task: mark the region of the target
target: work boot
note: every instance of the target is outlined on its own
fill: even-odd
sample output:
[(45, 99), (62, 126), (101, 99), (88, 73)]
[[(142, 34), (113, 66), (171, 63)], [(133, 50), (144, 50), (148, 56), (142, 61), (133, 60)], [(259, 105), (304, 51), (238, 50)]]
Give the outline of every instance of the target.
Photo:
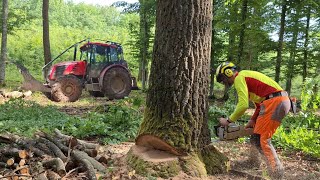
[(270, 180), (279, 180), (283, 179), (284, 173), (284, 169), (282, 165), (280, 167), (276, 167), (274, 170), (270, 170), (270, 168), (268, 169), (270, 178), (272, 179)]

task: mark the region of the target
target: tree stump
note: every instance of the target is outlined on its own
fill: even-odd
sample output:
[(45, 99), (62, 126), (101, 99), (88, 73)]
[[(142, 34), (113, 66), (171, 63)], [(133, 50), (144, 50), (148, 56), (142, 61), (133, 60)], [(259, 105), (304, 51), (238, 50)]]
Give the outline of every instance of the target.
[(181, 171), (182, 171), (189, 175), (194, 177), (205, 178), (209, 174), (214, 174), (226, 172), (229, 169), (228, 164), (228, 158), (221, 153), (211, 144), (196, 152), (186, 153), (179, 152), (173, 147), (168, 144), (164, 141), (154, 136), (150, 135), (145, 135), (143, 136), (139, 136), (136, 140), (136, 145), (132, 146), (130, 150), (127, 154), (127, 159), (128, 165), (132, 168), (139, 174), (145, 176), (149, 176), (167, 178), (173, 177), (177, 175)]

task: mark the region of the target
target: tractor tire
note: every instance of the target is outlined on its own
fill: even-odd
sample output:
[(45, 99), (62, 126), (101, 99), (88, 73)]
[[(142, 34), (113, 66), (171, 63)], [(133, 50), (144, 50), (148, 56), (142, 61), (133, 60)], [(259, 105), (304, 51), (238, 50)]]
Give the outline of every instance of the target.
[(102, 92), (98, 91), (89, 91), (89, 94), (94, 97), (104, 97), (104, 94)]
[(121, 99), (129, 95), (131, 91), (132, 86), (132, 82), (130, 73), (125, 69), (120, 67), (115, 67), (110, 69), (104, 74), (103, 81), (103, 88), (102, 88), (105, 95), (107, 97), (110, 99)]
[(60, 77), (52, 87), (52, 89), (51, 93), (53, 101), (60, 102), (73, 102), (77, 101), (80, 97), (82, 93), (82, 85), (80, 79), (77, 78), (77, 77), (70, 75), (68, 76)]

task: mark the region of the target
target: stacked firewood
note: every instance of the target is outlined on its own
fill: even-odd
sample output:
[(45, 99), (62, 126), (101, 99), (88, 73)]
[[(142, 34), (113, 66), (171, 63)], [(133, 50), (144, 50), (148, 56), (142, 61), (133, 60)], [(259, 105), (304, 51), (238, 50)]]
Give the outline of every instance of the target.
[(25, 138), (8, 133), (0, 135), (0, 143), (7, 145), (0, 148), (0, 179), (27, 179), (25, 180), (34, 179), (81, 179), (97, 179), (106, 175), (106, 171), (107, 159), (103, 156), (98, 155), (98, 144), (80, 140), (62, 133), (58, 130), (56, 128), (53, 136), (43, 132), (36, 132), (33, 139)]

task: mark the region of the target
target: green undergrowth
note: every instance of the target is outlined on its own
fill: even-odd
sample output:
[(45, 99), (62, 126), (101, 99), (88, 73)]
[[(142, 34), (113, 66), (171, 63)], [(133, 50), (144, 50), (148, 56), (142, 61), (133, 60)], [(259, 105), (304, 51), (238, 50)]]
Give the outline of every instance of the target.
[(144, 102), (138, 98), (131, 99), (127, 98), (128, 99), (120, 100), (112, 104), (98, 107), (93, 111), (88, 113), (83, 117), (71, 116), (59, 111), (58, 107), (49, 105), (50, 106), (42, 106), (36, 102), (23, 100), (24, 99), (12, 99), (0, 105), (0, 133), (9, 132), (28, 137), (32, 137), (36, 130), (41, 130), (50, 133), (56, 128), (69, 135), (72, 135), (78, 138), (96, 138), (102, 141), (102, 143), (116, 143), (131, 140), (136, 136), (136, 133), (143, 115), (139, 109)]

